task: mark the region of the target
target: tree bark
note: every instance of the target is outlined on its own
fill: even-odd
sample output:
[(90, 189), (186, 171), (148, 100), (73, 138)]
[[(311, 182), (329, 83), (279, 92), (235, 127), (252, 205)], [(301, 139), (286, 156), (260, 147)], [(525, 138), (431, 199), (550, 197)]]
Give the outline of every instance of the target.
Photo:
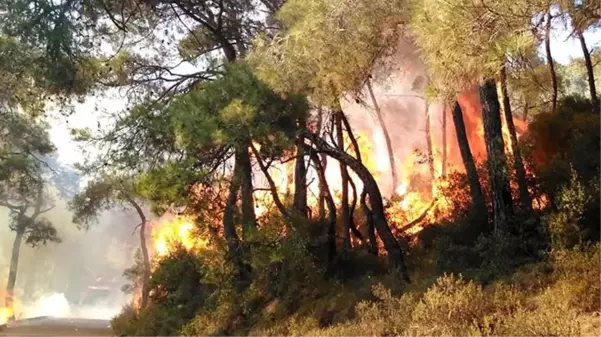
[(477, 221), (482, 225), (486, 225), (488, 216), (487, 215), (488, 212), (482, 190), (477, 171), (468, 140), (465, 125), (461, 108), (458, 102), (455, 102), (452, 114), (454, 124), (457, 137), (458, 145), (466, 173), (469, 185), (470, 193), (474, 207)]
[[(351, 249), (350, 234), (350, 220), (351, 222), (349, 205), (348, 186), (349, 176), (345, 162), (339, 161), (342, 187), (341, 195), (342, 227), (342, 231), (341, 235), (342, 243), (342, 248), (349, 250)], [(341, 151), (345, 151), (342, 122), (344, 112), (340, 109), (336, 114), (335, 118), (337, 142), (338, 147)]]
[(554, 63), (551, 52), (550, 44), (551, 22), (552, 17), (550, 11), (548, 11), (547, 14), (545, 30), (545, 46), (546, 56), (547, 62), (551, 76), (552, 88), (551, 94), (552, 112), (556, 111), (558, 93), (558, 89), (557, 78)]
[(601, 108), (599, 100), (597, 96), (594, 74), (590, 53), (588, 49), (581, 29), (576, 29), (576, 34), (580, 42), (584, 57), (586, 66), (591, 100), (593, 107), (595, 113), (599, 114)]
[(324, 200), (328, 207), (329, 221), (329, 225), (327, 231), (327, 236), (328, 258), (331, 262), (336, 255), (336, 232), (337, 212), (336, 207), (325, 176), (325, 170), (321, 163), (320, 159), (315, 151), (307, 145), (305, 145), (306, 149), (310, 156), (310, 158), (314, 163), (321, 186), (323, 186)]
[[(357, 228), (354, 219), (354, 212), (356, 208), (357, 200), (357, 192), (356, 187), (352, 179), (349, 179), (349, 184), (351, 185), (353, 192), (353, 200), (351, 204), (350, 219), (351, 231), (363, 244), (364, 240), (363, 236)], [(342, 114), (342, 123), (348, 135), (356, 157), (358, 161), (362, 164), (362, 160), (361, 155), (360, 148), (348, 120), (344, 114)]]
[(366, 200), (367, 194), (367, 190), (364, 188), (361, 194), (360, 199), (361, 204), (366, 217), (367, 226), (368, 230), (368, 235), (370, 243), (369, 250), (370, 253), (375, 256), (378, 256), (378, 249), (377, 240), (375, 234), (375, 230), (373, 213), (367, 204)]
[[(307, 189), (306, 178), (307, 170), (305, 164), (305, 158), (304, 139), (301, 137), (297, 137), (296, 142), (297, 157), (295, 164), (295, 189), (293, 201), (293, 205), (305, 218), (307, 213)], [(306, 121), (304, 117), (299, 119), (299, 127), (306, 130)]]
[(507, 218), (508, 214), (512, 212), (512, 199), (507, 170), (506, 156), (505, 156), (501, 122), (499, 101), (494, 80), (487, 80), (480, 88), (480, 97), (482, 109), (489, 173), (490, 186), (493, 209), (493, 224), (496, 232), (508, 231), (508, 223)]
[(25, 224), (18, 224), (18, 227), (16, 231), (16, 235), (13, 244), (11, 257), (10, 264), (9, 274), (7, 282), (6, 291), (5, 304), (11, 311), (12, 317), (9, 317), (9, 321), (14, 319), (14, 292), (16, 283), (20, 251), (22, 241), (25, 231)]
[(532, 201), (529, 194), (527, 185), (526, 174), (520, 148), (519, 146), (513, 118), (507, 86), (507, 77), (504, 65), (499, 72), (499, 83), (502, 96), (503, 110), (507, 127), (510, 135), (511, 144), (513, 155), (513, 164), (516, 175), (518, 185), (520, 206), (523, 210), (530, 211), (532, 210)]
[(398, 176), (392, 143), (390, 136), (383, 117), (382, 113), (375, 96), (373, 90), (370, 79), (368, 79), (366, 83), (371, 98), (374, 105), (375, 112), (384, 135), (387, 147), (388, 155), (390, 164), (391, 174), (393, 186), (393, 190), (397, 188), (400, 184)]
[(237, 175), (239, 175), (241, 184), (240, 190), (241, 190), (242, 225), (243, 241), (250, 231), (256, 229), (256, 221), (253, 196), (252, 173), (252, 169), (250, 161), (250, 157), (248, 151), (248, 147), (244, 146), (236, 151), (235, 157), (237, 163), (239, 163)]
[(380, 190), (375, 180), (367, 168), (356, 159), (339, 149), (331, 147), (327, 142), (310, 132), (306, 132), (305, 137), (310, 140), (318, 152), (323, 152), (345, 164), (352, 169), (363, 182), (368, 194), (369, 194), (374, 218), (374, 224), (388, 254), (388, 260), (391, 268), (404, 280), (409, 282), (409, 278), (405, 263), (403, 250), (394, 236), (391, 231), (385, 216), (384, 207)]
[(237, 160), (234, 165), (234, 173), (230, 184), (225, 208), (223, 218), (224, 236), (228, 245), (228, 259), (231, 260), (236, 272), (235, 287), (238, 289), (243, 289), (246, 276), (242, 255), (240, 248), (240, 241), (236, 231), (235, 220), (234, 216), (237, 198), (241, 183), (241, 179), (237, 173), (239, 170), (239, 163)]
[(147, 307), (149, 296), (149, 284), (151, 269), (149, 254), (146, 242), (146, 229), (147, 221), (144, 212), (140, 206), (133, 198), (127, 197), (128, 202), (134, 207), (139, 216), (141, 221), (140, 226), (140, 231), (139, 235), (140, 239), (140, 245), (142, 253), (143, 261), (143, 268), (141, 296), (140, 309)]
[[(320, 221), (325, 221), (325, 197), (324, 186), (320, 179), (318, 184), (319, 189), (318, 198), (318, 209), (319, 214), (318, 216)], [(323, 113), (320, 108), (318, 111), (317, 134), (321, 134), (322, 129), (323, 125)], [(321, 168), (325, 171), (327, 164), (327, 158), (325, 154), (320, 154), (321, 158), (320, 165), (321, 163)], [(318, 166), (315, 164), (316, 168)]]

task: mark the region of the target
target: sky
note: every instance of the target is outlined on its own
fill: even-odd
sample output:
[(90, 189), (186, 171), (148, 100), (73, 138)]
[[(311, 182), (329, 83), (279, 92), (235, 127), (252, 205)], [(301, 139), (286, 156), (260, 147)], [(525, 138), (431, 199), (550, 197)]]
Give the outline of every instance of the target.
[[(95, 106), (102, 110), (109, 112), (117, 112), (125, 107), (125, 99), (102, 99), (90, 98), (75, 107), (75, 113), (67, 119), (63, 118), (58, 118), (51, 121), (51, 138), (58, 149), (59, 160), (64, 164), (69, 165), (75, 164), (83, 159), (82, 153), (78, 147), (78, 145), (71, 140), (70, 132), (70, 128), (79, 128), (88, 127), (93, 130), (97, 128), (98, 120), (95, 110)], [(557, 63), (565, 64), (569, 63), (571, 59), (584, 57), (578, 40), (569, 37), (569, 32), (557, 26), (552, 35), (551, 51), (554, 59)], [(584, 34), (589, 50), (595, 48), (601, 48), (601, 29), (594, 31), (589, 31)], [(544, 46), (541, 46), (539, 52), (544, 54)]]

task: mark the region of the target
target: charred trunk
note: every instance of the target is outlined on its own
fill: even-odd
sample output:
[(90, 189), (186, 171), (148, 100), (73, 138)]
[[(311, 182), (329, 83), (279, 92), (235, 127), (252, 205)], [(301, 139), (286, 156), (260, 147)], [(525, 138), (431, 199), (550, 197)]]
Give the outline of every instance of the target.
[(365, 188), (364, 188), (361, 194), (360, 199), (361, 204), (366, 217), (367, 226), (369, 241), (369, 252), (374, 255), (378, 257), (378, 247), (377, 240), (375, 234), (375, 230), (373, 213), (367, 204), (366, 198), (367, 196), (367, 192)]
[(475, 212), (475, 217), (478, 223), (485, 226), (487, 223), (488, 213), (477, 171), (470, 147), (467, 136), (462, 110), (458, 102), (455, 102), (452, 114), (454, 124), (457, 137), (458, 145), (467, 176), (471, 197)]
[[(307, 205), (307, 189), (306, 176), (307, 170), (305, 164), (305, 150), (303, 145), (304, 141), (302, 137), (298, 137), (296, 141), (297, 158), (295, 164), (295, 189), (293, 201), (293, 205), (301, 214), (306, 215)], [(299, 127), (306, 130), (306, 121), (304, 117), (299, 119)]]
[(597, 95), (594, 74), (590, 53), (587, 46), (581, 29), (576, 29), (576, 34), (580, 42), (584, 57), (587, 71), (587, 75), (591, 100), (593, 107), (595, 113), (599, 114), (601, 108), (599, 100)]
[(228, 196), (224, 212), (223, 219), (224, 234), (228, 247), (228, 260), (232, 261), (236, 273), (235, 286), (238, 289), (243, 289), (246, 278), (246, 276), (242, 254), (240, 250), (240, 242), (236, 230), (235, 221), (236, 203), (241, 184), (239, 175), (237, 173), (239, 170), (239, 162), (236, 160), (234, 167), (234, 173), (229, 187)]
[(249, 232), (256, 229), (256, 222), (253, 195), (252, 174), (252, 170), (249, 153), (248, 152), (248, 147), (244, 146), (236, 151), (235, 157), (238, 170), (236, 173), (240, 178), (242, 221), (242, 227), (243, 239), (245, 239)]
[[(356, 137), (355, 137), (349, 122), (345, 115), (343, 113), (342, 118), (342, 122), (345, 129), (348, 135), (355, 154), (356, 159), (363, 165), (360, 148), (357, 141)], [(350, 179), (349, 182), (353, 190), (353, 200), (351, 204), (351, 230), (356, 237), (361, 240), (362, 244), (364, 241), (363, 236), (356, 226), (354, 219), (354, 212), (356, 208), (357, 198), (357, 192), (356, 187), (352, 179)], [(372, 232), (373, 230), (373, 223), (372, 225)]]
[(485, 140), (487, 155), (490, 185), (492, 203), (493, 207), (493, 223), (495, 231), (500, 232), (508, 230), (508, 216), (512, 211), (512, 201), (507, 168), (501, 122), (499, 101), (494, 80), (487, 80), (480, 88), (480, 98), (482, 106)]
[[(324, 186), (320, 179), (318, 185), (319, 188), (318, 197), (319, 221), (325, 221), (325, 195)], [(322, 130), (323, 124), (323, 114), (321, 108), (318, 112), (317, 131), (320, 135)], [(327, 156), (324, 154), (320, 154), (320, 162), (322, 170), (325, 171), (327, 164)], [(314, 164), (316, 167), (318, 165)]]
[[(341, 185), (341, 207), (342, 217), (341, 236), (343, 249), (351, 249), (350, 232), (350, 220), (351, 222), (350, 214), (348, 190), (349, 175), (347, 170), (347, 166), (344, 162), (340, 161)], [(336, 112), (335, 120), (336, 128), (337, 144), (339, 149), (344, 152), (345, 150), (342, 122), (344, 112), (340, 110)]]
[(306, 132), (305, 137), (310, 140), (316, 148), (318, 152), (323, 152), (343, 163), (352, 169), (363, 182), (366, 190), (370, 197), (375, 226), (379, 235), (383, 242), (388, 254), (388, 260), (391, 268), (404, 280), (408, 282), (409, 278), (405, 263), (403, 250), (394, 236), (387, 222), (385, 215), (381, 192), (375, 180), (367, 168), (356, 159), (339, 149), (331, 147), (327, 142), (312, 133)]
[(393, 149), (391, 139), (382, 114), (381, 110), (374, 94), (370, 78), (367, 81), (367, 87), (371, 98), (374, 105), (374, 109), (385, 138), (388, 154), (390, 166), (392, 181), (394, 190), (399, 186), (399, 181)]
[(14, 319), (14, 292), (16, 283), (20, 251), (21, 246), (23, 238), (25, 231), (25, 226), (23, 223), (19, 223), (16, 231), (16, 235), (13, 244), (10, 265), (9, 273), (7, 282), (6, 291), (5, 305), (11, 310), (12, 317), (9, 317), (10, 320)]
[(305, 147), (305, 151), (309, 153), (311, 159), (315, 166), (320, 184), (324, 188), (322, 188), (324, 200), (328, 207), (329, 221), (329, 225), (327, 231), (327, 236), (328, 258), (331, 262), (336, 255), (336, 230), (337, 214), (336, 207), (325, 176), (325, 170), (321, 163), (320, 159), (315, 151), (313, 151), (307, 144)]
[(545, 37), (545, 46), (546, 58), (549, 69), (551, 75), (551, 79), (552, 89), (551, 94), (552, 112), (556, 111), (558, 92), (557, 76), (556, 73), (554, 63), (551, 52), (550, 42), (551, 34), (551, 23), (552, 17), (550, 11), (546, 14)]
[(528, 189), (525, 170), (520, 148), (519, 146), (513, 118), (507, 86), (507, 79), (505, 66), (499, 71), (499, 79), (500, 91), (502, 95), (503, 108), (506, 124), (507, 125), (511, 140), (511, 146), (513, 154), (513, 164), (516, 175), (517, 183), (518, 183), (520, 207), (524, 210), (529, 211), (532, 209), (532, 201), (529, 194)]

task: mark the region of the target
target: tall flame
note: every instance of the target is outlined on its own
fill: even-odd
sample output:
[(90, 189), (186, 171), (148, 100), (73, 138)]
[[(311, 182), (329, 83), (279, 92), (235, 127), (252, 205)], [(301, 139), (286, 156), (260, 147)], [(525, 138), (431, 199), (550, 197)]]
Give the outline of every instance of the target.
[(206, 247), (207, 241), (193, 235), (194, 224), (192, 220), (186, 217), (178, 217), (165, 216), (156, 223), (152, 225), (152, 229), (153, 245), (156, 256), (163, 256), (167, 255), (175, 250), (178, 245), (188, 250), (200, 247)]

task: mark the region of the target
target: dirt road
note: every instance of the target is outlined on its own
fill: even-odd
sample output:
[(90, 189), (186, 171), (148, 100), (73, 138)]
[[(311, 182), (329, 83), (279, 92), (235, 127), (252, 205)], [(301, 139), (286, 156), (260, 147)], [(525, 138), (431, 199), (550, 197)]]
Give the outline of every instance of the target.
[(87, 319), (75, 319), (65, 318), (43, 317), (38, 317), (29, 319), (19, 320), (0, 326), (0, 336), (112, 336), (112, 332), (110, 326), (109, 320)]

